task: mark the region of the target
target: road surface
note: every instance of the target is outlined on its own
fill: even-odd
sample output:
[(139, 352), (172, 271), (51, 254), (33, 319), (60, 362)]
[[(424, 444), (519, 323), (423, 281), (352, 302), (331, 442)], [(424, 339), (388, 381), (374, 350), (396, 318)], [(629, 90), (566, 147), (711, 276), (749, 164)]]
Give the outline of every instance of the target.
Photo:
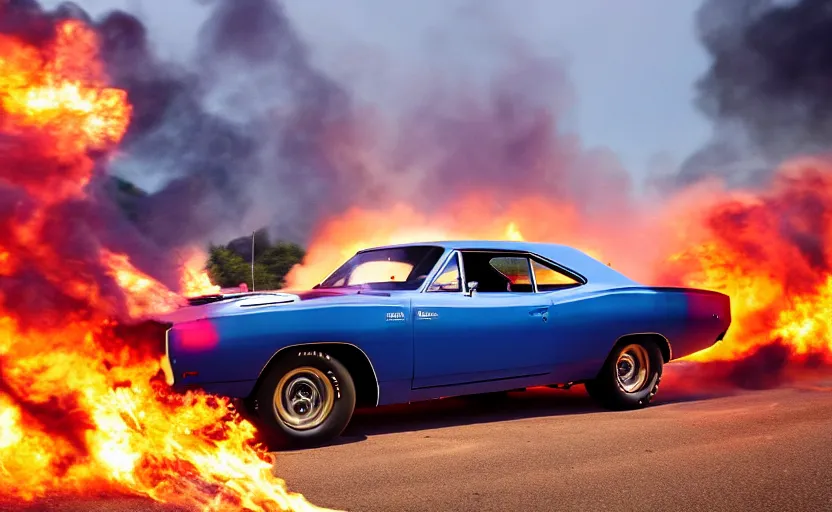
[[(280, 453), (275, 469), (292, 490), (301, 492), (317, 505), (356, 511), (433, 511), (456, 510), (501, 511), (614, 510), (618, 511), (719, 511), (723, 510), (832, 511), (832, 378), (818, 378), (763, 391), (722, 390), (687, 392), (680, 378), (663, 386), (655, 405), (641, 411), (619, 412), (598, 411), (579, 386), (568, 392), (543, 389), (514, 394), (503, 400), (450, 399), (358, 413), (340, 444), (312, 450)], [(46, 500), (34, 504), (29, 510), (126, 511), (167, 509), (139, 499), (93, 500), (78, 501)]]

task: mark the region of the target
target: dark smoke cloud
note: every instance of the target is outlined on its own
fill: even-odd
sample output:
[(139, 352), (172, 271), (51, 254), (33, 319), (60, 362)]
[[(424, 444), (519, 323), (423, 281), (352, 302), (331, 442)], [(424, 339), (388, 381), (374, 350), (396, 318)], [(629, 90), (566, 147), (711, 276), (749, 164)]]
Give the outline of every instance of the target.
[(713, 59), (710, 68), (698, 84), (700, 109), (718, 125), (715, 141), (689, 159), (680, 175), (681, 182), (690, 182), (705, 174), (721, 174), (729, 177), (733, 183), (741, 185), (765, 182), (775, 164), (793, 155), (829, 151), (832, 147), (832, 15), (828, 0), (777, 1), (773, 0), (707, 0), (698, 13), (699, 38)]
[[(62, 159), (47, 151), (37, 130), (5, 130), (5, 123), (0, 138), (0, 242), (13, 256), (15, 271), (0, 280), (0, 294), (5, 310), (27, 320), (33, 319), (41, 326), (47, 328), (65, 324), (67, 312), (81, 312), (82, 317), (96, 307), (118, 316), (126, 316), (126, 305), (120, 289), (101, 263), (102, 249), (130, 254), (135, 265), (152, 270), (162, 282), (172, 287), (178, 287), (177, 269), (169, 256), (124, 217), (104, 189), (107, 182), (104, 154), (89, 155), (100, 164), (89, 187), (90, 199), (68, 199), (52, 203), (43, 201), (41, 197), (87, 176), (86, 163), (69, 156)], [(7, 34), (46, 49), (56, 35), (56, 22), (63, 19), (90, 20), (84, 11), (71, 4), (63, 5), (53, 11), (45, 11), (35, 1), (15, 0), (0, 4), (0, 33)], [(66, 283), (93, 283), (98, 291), (97, 297), (86, 296)], [(17, 232), (24, 225), (31, 236), (21, 238)]]
[[(172, 179), (166, 187), (147, 198), (143, 226), (166, 246), (188, 240), (223, 239), (266, 225), (278, 236), (304, 242), (317, 223), (354, 205), (379, 206), (401, 200), (422, 208), (443, 204), (477, 187), (512, 191), (510, 195), (535, 192), (566, 198), (581, 197), (587, 210), (619, 203), (607, 200), (629, 190), (628, 174), (608, 151), (586, 152), (575, 137), (563, 136), (559, 122), (565, 108), (554, 104), (569, 96), (569, 84), (559, 63), (530, 54), (516, 38), (505, 45), (511, 49), (499, 58), (492, 79), (478, 83), (445, 74), (428, 78), (427, 84), (415, 87), (398, 117), (375, 116), (375, 105), (357, 105), (348, 90), (312, 64), (309, 49), (291, 24), (280, 4), (270, 0), (215, 0), (211, 14), (199, 32), (198, 52), (187, 82), (183, 77), (170, 78), (169, 68), (154, 64), (137, 74), (130, 63), (123, 72), (119, 63), (150, 62), (144, 32), (137, 27), (107, 30), (109, 18), (100, 25), (117, 40), (128, 36), (134, 41), (119, 47), (140, 49), (138, 59), (117, 55), (108, 61), (142, 113), (124, 148), (128, 157), (114, 168), (143, 173), (153, 169)], [(482, 24), (499, 22), (482, 16)]]
[[(302, 40), (279, 2), (271, 0), (212, 0), (208, 17), (198, 33), (196, 56), (186, 64), (176, 65), (158, 58), (146, 26), (134, 15), (116, 10), (95, 19), (70, 2), (48, 12), (31, 0), (13, 0), (2, 17), (3, 29), (48, 41), (56, 19), (70, 17), (86, 20), (102, 38), (102, 56), (113, 85), (127, 91), (134, 117), (116, 157), (96, 183), (110, 231), (124, 233), (109, 242), (125, 249), (142, 269), (156, 275), (171, 271), (161, 255), (173, 255), (180, 246), (227, 241), (245, 231), (267, 226), (275, 236), (305, 243), (314, 226), (354, 205), (381, 206), (402, 200), (422, 209), (445, 204), (475, 190), (488, 189), (509, 202), (521, 194), (537, 193), (575, 202), (586, 212), (618, 210), (626, 205), (631, 180), (612, 153), (602, 149), (589, 151), (562, 127), (573, 92), (560, 62), (533, 54), (515, 35), (505, 33), (494, 16), (479, 15), (474, 22), (486, 33), (493, 32), (494, 59), (486, 79), (453, 74), (453, 65), (425, 71), (392, 117), (375, 105), (358, 104), (348, 89), (314, 65), (307, 44)], [(118, 204), (129, 213), (121, 216), (105, 198), (114, 187), (106, 173), (140, 183), (159, 182), (148, 194), (118, 194)]]
[(758, 348), (740, 360), (730, 361), (717, 361), (698, 363), (676, 362), (666, 368), (662, 383), (665, 388), (662, 392), (670, 392), (663, 398), (672, 400), (675, 395), (685, 396), (691, 393), (707, 395), (716, 392), (724, 392), (739, 389), (757, 390), (774, 388), (786, 385), (798, 385), (827, 377), (829, 373), (826, 353), (811, 353), (797, 356), (789, 344), (779, 340)]
[[(270, 0), (216, 0), (209, 2), (210, 14), (199, 32), (196, 57), (184, 67), (161, 61), (154, 53), (147, 30), (138, 17), (115, 10), (93, 22), (103, 40), (103, 56), (114, 85), (127, 90), (135, 116), (110, 172), (134, 181), (159, 181), (164, 185), (147, 196), (134, 198), (130, 209), (141, 230), (164, 252), (185, 244), (227, 240), (243, 231), (268, 226), (276, 236), (304, 242), (317, 223), (354, 205), (381, 206), (401, 199), (422, 208), (444, 204), (474, 189), (500, 190), (507, 200), (517, 194), (536, 192), (564, 199), (581, 198), (580, 204), (587, 212), (622, 204), (630, 187), (629, 178), (614, 156), (606, 150), (586, 151), (576, 137), (563, 133), (562, 118), (567, 114), (572, 90), (559, 62), (530, 53), (521, 40), (499, 28), (500, 20), (482, 10), (473, 23), (494, 34), (490, 44), (498, 46), (488, 80), (472, 80), (452, 74), (452, 65), (426, 74), (392, 118), (375, 111), (377, 105), (357, 105), (349, 91), (311, 63), (310, 50), (292, 25), (280, 3)], [(90, 18), (76, 6), (63, 5), (52, 15)]]
[[(66, 3), (49, 12), (32, 0), (14, 0), (1, 4), (0, 29), (37, 44), (52, 40), (56, 19), (79, 18), (95, 28), (101, 39), (102, 57), (113, 86), (126, 90), (133, 109), (133, 118), (116, 160), (106, 171), (136, 182), (157, 181), (163, 185), (149, 194), (120, 198), (153, 252), (169, 252), (180, 246), (204, 243), (214, 237), (237, 233), (253, 213), (256, 217), (250, 227), (267, 225), (300, 239), (322, 215), (356, 198), (352, 190), (362, 184), (360, 176), (341, 177), (330, 153), (338, 151), (338, 145), (348, 143), (351, 109), (348, 94), (309, 64), (305, 46), (296, 35), (279, 5), (267, 0), (217, 1), (199, 36), (199, 53), (195, 63), (185, 68), (158, 59), (143, 22), (131, 14), (115, 10), (95, 20), (76, 4)], [(107, 180), (97, 181), (108, 188)]]
[(122, 12), (111, 13), (97, 24), (107, 43), (105, 57), (117, 85), (127, 90), (138, 114), (123, 146), (124, 156), (112, 169), (128, 178), (156, 174), (166, 185), (140, 202), (140, 226), (165, 247), (239, 234), (240, 229), (268, 226), (284, 237), (300, 240), (323, 215), (347, 206), (366, 185), (363, 178), (336, 160), (341, 148), (351, 146), (352, 110), (348, 93), (311, 65), (305, 44), (298, 37), (279, 4), (266, 0), (218, 0), (199, 34), (198, 54), (192, 67), (185, 70), (158, 61), (149, 50), (146, 30), (137, 18)]
[(498, 75), (483, 87), (438, 87), (425, 92), (417, 103), (408, 108), (396, 134), (400, 137), (395, 154), (396, 168), (417, 170), (416, 183), (424, 198), (410, 197), (408, 202), (430, 206), (446, 204), (461, 196), (483, 189), (495, 190), (508, 203), (524, 195), (539, 194), (567, 201), (577, 199), (586, 214), (603, 207), (626, 204), (631, 183), (627, 172), (612, 153), (602, 149), (591, 151), (585, 149), (577, 137), (567, 134), (561, 125), (565, 112), (552, 106), (552, 100), (570, 96), (570, 84), (559, 63), (541, 59), (524, 51), (516, 52)]

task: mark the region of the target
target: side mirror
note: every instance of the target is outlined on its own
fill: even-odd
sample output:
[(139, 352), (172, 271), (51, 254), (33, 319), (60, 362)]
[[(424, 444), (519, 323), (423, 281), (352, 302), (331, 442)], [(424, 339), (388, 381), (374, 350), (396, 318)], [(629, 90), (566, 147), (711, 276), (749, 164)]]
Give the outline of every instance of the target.
[(476, 281), (471, 281), (473, 282), (468, 282), (467, 285), (468, 290), (466, 293), (467, 296), (472, 297), (477, 289), (478, 287), (478, 282)]

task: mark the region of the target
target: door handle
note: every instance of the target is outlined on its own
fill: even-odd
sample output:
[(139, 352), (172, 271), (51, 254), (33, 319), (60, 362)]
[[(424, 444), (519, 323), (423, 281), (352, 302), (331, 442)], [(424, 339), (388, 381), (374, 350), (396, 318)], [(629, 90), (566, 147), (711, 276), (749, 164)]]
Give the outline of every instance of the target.
[(530, 316), (542, 318), (543, 322), (548, 322), (548, 313), (549, 307), (541, 307), (539, 308), (535, 308), (529, 311)]

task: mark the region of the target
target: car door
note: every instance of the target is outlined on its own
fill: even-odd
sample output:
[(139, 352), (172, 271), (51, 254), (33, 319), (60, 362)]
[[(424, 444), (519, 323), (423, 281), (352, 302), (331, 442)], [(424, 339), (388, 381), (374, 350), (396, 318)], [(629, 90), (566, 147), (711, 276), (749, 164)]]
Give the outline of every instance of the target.
[[(522, 273), (522, 262), (525, 261), (526, 273), (530, 272), (528, 258), (507, 253), (490, 251), (463, 252), (453, 253), (430, 285), (412, 300), (414, 339), (414, 373), (413, 388), (427, 388), (545, 374), (550, 371), (551, 362), (543, 359), (547, 345), (552, 342), (552, 330), (549, 324), (551, 301), (543, 294), (535, 293), (531, 282), (525, 283), (522, 275), (509, 277), (494, 268), (495, 262), (513, 264)], [(466, 284), (475, 277), (482, 280), (482, 291), (466, 294)], [(513, 289), (502, 281), (515, 282)]]

